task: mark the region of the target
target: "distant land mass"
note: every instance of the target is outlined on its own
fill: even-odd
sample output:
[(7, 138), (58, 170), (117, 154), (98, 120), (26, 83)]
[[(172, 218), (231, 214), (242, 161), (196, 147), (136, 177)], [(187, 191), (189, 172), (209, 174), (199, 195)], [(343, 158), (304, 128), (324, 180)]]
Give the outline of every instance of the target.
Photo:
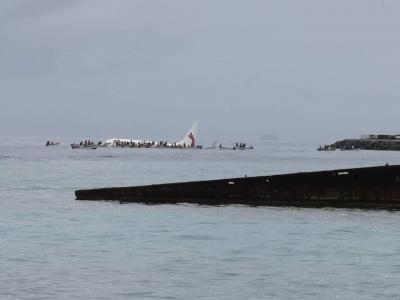
[(265, 134), (261, 136), (261, 140), (277, 140), (280, 138), (276, 135), (272, 134)]

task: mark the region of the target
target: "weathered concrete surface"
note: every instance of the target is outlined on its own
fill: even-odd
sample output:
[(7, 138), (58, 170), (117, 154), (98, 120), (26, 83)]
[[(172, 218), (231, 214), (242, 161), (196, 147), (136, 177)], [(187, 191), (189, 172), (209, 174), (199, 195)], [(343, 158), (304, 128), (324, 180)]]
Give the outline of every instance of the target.
[(400, 139), (345, 139), (345, 140), (334, 142), (330, 147), (334, 149), (351, 150), (357, 149), (364, 150), (383, 150), (396, 151), (400, 151)]
[(360, 208), (379, 209), (400, 209), (400, 165), (395, 166), (388, 166), (337, 170), (279, 175), (216, 180), (131, 187), (108, 188), (85, 190), (77, 190), (75, 194), (77, 200), (115, 200), (123, 202), (132, 202), (154, 204), (194, 203), (204, 205), (219, 205), (240, 204), (254, 206), (262, 205), (273, 206), (322, 207)]

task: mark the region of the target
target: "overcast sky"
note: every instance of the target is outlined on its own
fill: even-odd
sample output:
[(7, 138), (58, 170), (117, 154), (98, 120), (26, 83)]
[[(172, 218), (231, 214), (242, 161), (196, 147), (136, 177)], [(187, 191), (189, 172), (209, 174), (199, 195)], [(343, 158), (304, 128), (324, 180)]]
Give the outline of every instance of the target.
[(258, 1), (212, 0), (191, 1), (156, 0), (0, 0), (0, 135), (34, 136), (121, 137), (180, 137), (194, 120), (198, 120), (201, 136), (206, 140), (229, 137), (254, 138), (263, 134), (346, 137), (378, 132), (400, 133), (400, 0), (360, 0), (308, 1), (262, 0)]

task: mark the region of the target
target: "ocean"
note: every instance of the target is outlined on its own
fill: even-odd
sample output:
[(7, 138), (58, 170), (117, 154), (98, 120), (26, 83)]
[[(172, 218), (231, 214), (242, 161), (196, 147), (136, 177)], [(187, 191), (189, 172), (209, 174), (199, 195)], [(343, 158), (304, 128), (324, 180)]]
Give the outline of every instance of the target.
[(121, 149), (73, 150), (68, 147), (72, 140), (61, 140), (61, 146), (43, 147), (46, 140), (35, 138), (2, 138), (0, 146), (0, 299), (288, 299), (398, 299), (400, 295), (400, 212), (341, 209), (314, 209), (234, 206), (160, 205), (122, 204), (115, 202), (88, 202), (75, 200), (74, 190), (84, 188), (139, 185), (145, 184), (272, 174), (391, 164), (400, 164), (400, 154), (395, 152), (359, 151), (317, 152), (315, 143), (273, 141), (256, 144), (254, 150), (246, 151), (148, 149)]

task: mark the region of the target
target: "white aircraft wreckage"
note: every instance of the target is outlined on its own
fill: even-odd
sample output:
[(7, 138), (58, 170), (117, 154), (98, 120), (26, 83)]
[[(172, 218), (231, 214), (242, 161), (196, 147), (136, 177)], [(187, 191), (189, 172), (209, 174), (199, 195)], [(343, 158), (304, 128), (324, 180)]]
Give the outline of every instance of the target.
[(145, 139), (131, 138), (115, 138), (109, 139), (104, 142), (104, 145), (107, 146), (125, 148), (170, 148), (185, 149), (189, 148), (194, 149), (202, 149), (203, 147), (197, 143), (197, 136), (198, 126), (197, 122), (194, 122), (190, 129), (185, 135), (182, 140), (175, 142), (160, 141)]
[(124, 148), (157, 148), (180, 149), (209, 149), (232, 150), (244, 150), (253, 149), (253, 147), (248, 145), (245, 143), (237, 143), (232, 147), (227, 147), (223, 146), (216, 141), (209, 147), (204, 147), (198, 144), (197, 131), (198, 133), (198, 126), (197, 122), (194, 122), (191, 127), (181, 140), (176, 142), (160, 141), (150, 139), (128, 138), (112, 138), (105, 141), (104, 143), (102, 142), (95, 143), (94, 141), (88, 140), (82, 141), (78, 143), (71, 144), (72, 149), (94, 149), (107, 147)]

